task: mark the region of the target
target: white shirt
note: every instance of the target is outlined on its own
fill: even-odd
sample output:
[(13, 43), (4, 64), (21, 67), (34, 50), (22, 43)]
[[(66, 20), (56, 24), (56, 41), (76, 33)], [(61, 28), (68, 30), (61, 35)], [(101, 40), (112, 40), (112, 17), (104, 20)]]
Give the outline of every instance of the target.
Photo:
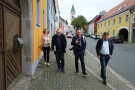
[(110, 54), (109, 51), (109, 42), (104, 40), (103, 39), (103, 43), (100, 53), (105, 55), (109, 55)]
[(45, 47), (49, 47), (49, 44), (47, 43), (50, 43), (50, 37), (47, 35), (43, 35), (44, 42), (43, 46)]

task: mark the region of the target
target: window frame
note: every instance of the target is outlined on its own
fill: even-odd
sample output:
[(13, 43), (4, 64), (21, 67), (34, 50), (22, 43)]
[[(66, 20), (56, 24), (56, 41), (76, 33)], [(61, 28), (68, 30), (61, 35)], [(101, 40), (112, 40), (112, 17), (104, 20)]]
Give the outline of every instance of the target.
[(40, 0), (36, 0), (36, 25), (39, 29), (40, 27)]

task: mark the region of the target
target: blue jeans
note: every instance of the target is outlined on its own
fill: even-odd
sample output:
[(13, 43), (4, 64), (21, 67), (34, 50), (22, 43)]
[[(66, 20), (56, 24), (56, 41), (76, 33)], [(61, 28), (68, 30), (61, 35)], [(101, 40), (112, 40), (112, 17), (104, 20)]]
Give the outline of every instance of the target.
[(106, 68), (109, 61), (110, 57), (109, 55), (101, 55), (100, 59), (101, 67), (101, 77), (104, 78), (102, 79), (106, 81)]
[(56, 57), (58, 69), (60, 70), (60, 69), (64, 71), (64, 52), (60, 49), (61, 50), (56, 50)]

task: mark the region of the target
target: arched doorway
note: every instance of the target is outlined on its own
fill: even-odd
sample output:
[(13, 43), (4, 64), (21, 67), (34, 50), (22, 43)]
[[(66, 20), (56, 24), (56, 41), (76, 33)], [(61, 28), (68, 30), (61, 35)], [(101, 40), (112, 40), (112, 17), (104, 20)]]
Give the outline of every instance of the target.
[(123, 38), (124, 41), (128, 42), (128, 35), (129, 37), (128, 33), (128, 29), (124, 28), (121, 28), (118, 33), (118, 36)]

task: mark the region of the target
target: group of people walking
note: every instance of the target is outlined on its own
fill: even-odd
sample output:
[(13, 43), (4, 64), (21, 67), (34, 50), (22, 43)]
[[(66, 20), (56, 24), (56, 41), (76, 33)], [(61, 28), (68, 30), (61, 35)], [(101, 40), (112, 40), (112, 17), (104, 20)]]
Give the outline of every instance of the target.
[[(64, 53), (66, 53), (67, 42), (66, 39), (65, 35), (61, 33), (60, 29), (58, 29), (57, 28), (56, 33), (52, 38), (51, 40), (51, 37), (49, 35), (49, 30), (45, 29), (43, 31), (42, 41), (41, 39), (42, 43), (42, 45), (41, 46), (44, 53), (45, 66), (46, 65), (50, 66), (49, 60), (49, 56), (50, 50), (53, 51), (54, 51), (56, 58), (58, 69), (58, 71), (62, 71), (63, 73), (65, 72), (64, 63), (65, 65), (64, 60)], [(107, 85), (106, 84), (106, 68), (109, 61), (113, 53), (113, 49), (114, 49), (113, 43), (111, 39), (109, 39), (109, 34), (108, 32), (104, 32), (103, 37), (103, 38), (98, 40), (96, 47), (96, 49), (97, 55), (100, 60), (101, 66), (101, 77), (103, 80), (103, 84)], [(84, 59), (86, 48), (86, 40), (84, 36), (82, 34), (80, 29), (78, 29), (77, 31), (76, 29), (76, 34), (73, 38), (71, 44), (73, 47), (69, 50), (73, 50), (75, 57), (75, 64), (76, 74), (80, 73), (79, 72), (79, 67), (78, 60), (80, 59), (82, 69), (82, 73), (85, 78), (88, 74), (86, 72), (85, 64)]]

